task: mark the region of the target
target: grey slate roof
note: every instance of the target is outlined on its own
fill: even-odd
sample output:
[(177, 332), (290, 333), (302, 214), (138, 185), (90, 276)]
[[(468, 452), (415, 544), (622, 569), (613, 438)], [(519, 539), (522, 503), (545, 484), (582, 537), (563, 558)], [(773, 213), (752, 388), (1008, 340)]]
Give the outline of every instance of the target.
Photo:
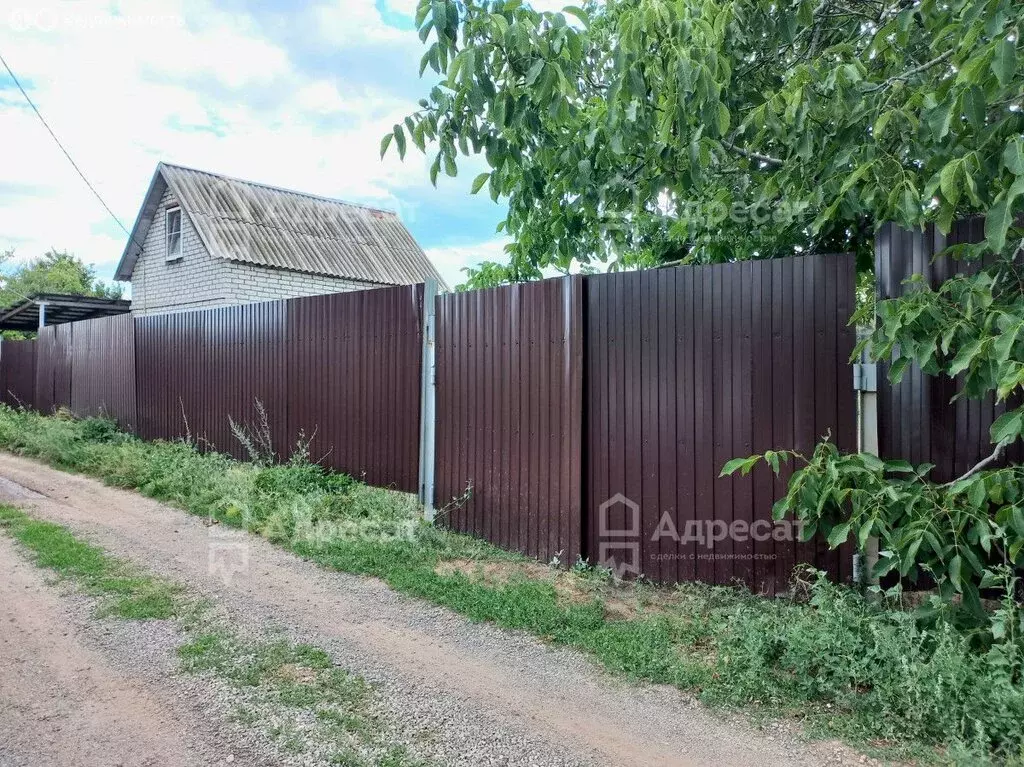
[(129, 280), (164, 191), (169, 188), (212, 256), (264, 266), (383, 284), (413, 284), (432, 278), (445, 285), (439, 274), (395, 213), (160, 162), (114, 277), (119, 280)]

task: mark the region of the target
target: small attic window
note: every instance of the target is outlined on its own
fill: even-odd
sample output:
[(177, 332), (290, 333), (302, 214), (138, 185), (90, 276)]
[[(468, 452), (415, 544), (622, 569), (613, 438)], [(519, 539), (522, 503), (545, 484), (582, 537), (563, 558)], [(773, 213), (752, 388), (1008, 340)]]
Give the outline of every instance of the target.
[(181, 259), (183, 255), (182, 246), (182, 224), (181, 209), (177, 207), (166, 209), (165, 229), (166, 235), (166, 261), (173, 261)]

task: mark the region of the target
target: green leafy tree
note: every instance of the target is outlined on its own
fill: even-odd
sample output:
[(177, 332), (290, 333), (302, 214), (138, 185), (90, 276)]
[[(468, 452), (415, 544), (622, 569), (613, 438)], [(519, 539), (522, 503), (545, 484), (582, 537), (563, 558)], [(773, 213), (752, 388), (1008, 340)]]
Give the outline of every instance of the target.
[[(50, 250), (40, 257), (6, 270), (0, 277), (0, 308), (23, 302), (28, 297), (41, 293), (76, 295), (106, 298), (121, 298), (122, 292), (120, 287), (106, 284), (96, 278), (94, 269), (75, 256), (65, 251)], [(0, 261), (0, 266), (10, 264), (14, 252), (7, 252)]]
[(382, 140), (383, 152), (393, 145), (404, 156), (409, 142), (436, 153), (430, 175), (456, 175), (460, 156), (480, 155), (490, 169), (473, 180), (470, 190), (508, 200), (508, 216), (500, 228), (513, 236), (509, 261), (518, 270), (598, 260), (710, 261), (791, 253), (796, 249), (857, 250), (869, 258), (874, 221), (895, 220), (914, 226), (932, 218), (947, 227), (960, 208), (994, 209), (991, 242), (999, 247), (1020, 193), (1021, 84), (1016, 49), (1022, 7), (1007, 0), (937, 3), (807, 0), (780, 4), (763, 0), (629, 0), (539, 14), (520, 2), (423, 1), (417, 13), (421, 36), (428, 46), (421, 66), (442, 76), (416, 111)]
[[(958, 591), (977, 608), (980, 588), (994, 583), (1001, 568), (1024, 567), (1024, 493), (1020, 467), (996, 468), (1007, 445), (1021, 438), (1024, 410), (1016, 405), (1024, 390), (1024, 285), (1017, 255), (1024, 237), (1012, 224), (1024, 208), (1024, 77), (1019, 40), (1024, 27), (1024, 3), (1005, 0), (614, 0), (540, 14), (518, 0), (420, 0), (416, 20), (426, 50), (420, 68), (439, 77), (416, 111), (382, 140), (381, 154), (393, 148), (404, 157), (410, 143), (434, 156), (430, 174), (456, 176), (463, 157), (487, 165), (469, 187), (508, 204), (507, 217), (498, 228), (512, 236), (508, 266), (488, 265), (470, 278), (502, 280), (532, 278), (542, 269), (601, 261), (615, 266), (718, 261), (806, 252), (856, 251), (862, 269), (869, 269), (874, 229), (885, 220), (916, 228), (932, 221), (945, 232), (957, 218), (975, 214), (986, 217), (986, 242), (952, 253), (959, 258), (985, 258), (985, 267), (933, 289), (918, 283), (906, 297), (863, 309), (878, 314), (871, 350), (878, 358), (893, 359), (892, 378), (897, 381), (912, 361), (931, 374), (963, 377), (962, 397), (994, 392), (1012, 407), (992, 428), (993, 454), (956, 482), (941, 487), (926, 480), (927, 469), (840, 454), (824, 441), (795, 476), (776, 513), (805, 517), (834, 544), (878, 536), (884, 548), (879, 568), (911, 577), (930, 571), (947, 597)], [(749, 471), (753, 458), (727, 466), (730, 471)], [(785, 453), (761, 456), (777, 468)]]
[(513, 264), (505, 264), (489, 261), (484, 261), (475, 266), (465, 267), (462, 271), (466, 273), (466, 282), (455, 287), (457, 291), (464, 291), (488, 288), (525, 282), (542, 278), (540, 270), (532, 266), (524, 270)]

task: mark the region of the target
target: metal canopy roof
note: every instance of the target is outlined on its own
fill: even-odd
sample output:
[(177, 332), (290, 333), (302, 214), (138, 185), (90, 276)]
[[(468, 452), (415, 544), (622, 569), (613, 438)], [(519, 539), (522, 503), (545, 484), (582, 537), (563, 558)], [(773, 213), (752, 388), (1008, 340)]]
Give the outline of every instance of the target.
[(108, 299), (70, 295), (48, 294), (38, 294), (12, 307), (0, 309), (0, 330), (34, 331), (38, 329), (41, 310), (41, 306), (45, 305), (45, 322), (47, 326), (128, 313), (130, 309), (130, 301), (121, 299)]

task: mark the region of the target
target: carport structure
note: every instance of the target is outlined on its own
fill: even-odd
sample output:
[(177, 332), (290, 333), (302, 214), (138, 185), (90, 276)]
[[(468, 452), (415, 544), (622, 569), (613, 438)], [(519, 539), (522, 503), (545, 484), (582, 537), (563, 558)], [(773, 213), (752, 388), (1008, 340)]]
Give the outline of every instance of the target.
[(131, 302), (127, 300), (57, 294), (36, 294), (13, 306), (0, 310), (0, 330), (9, 330), (29, 332), (35, 331), (43, 327), (129, 313)]

